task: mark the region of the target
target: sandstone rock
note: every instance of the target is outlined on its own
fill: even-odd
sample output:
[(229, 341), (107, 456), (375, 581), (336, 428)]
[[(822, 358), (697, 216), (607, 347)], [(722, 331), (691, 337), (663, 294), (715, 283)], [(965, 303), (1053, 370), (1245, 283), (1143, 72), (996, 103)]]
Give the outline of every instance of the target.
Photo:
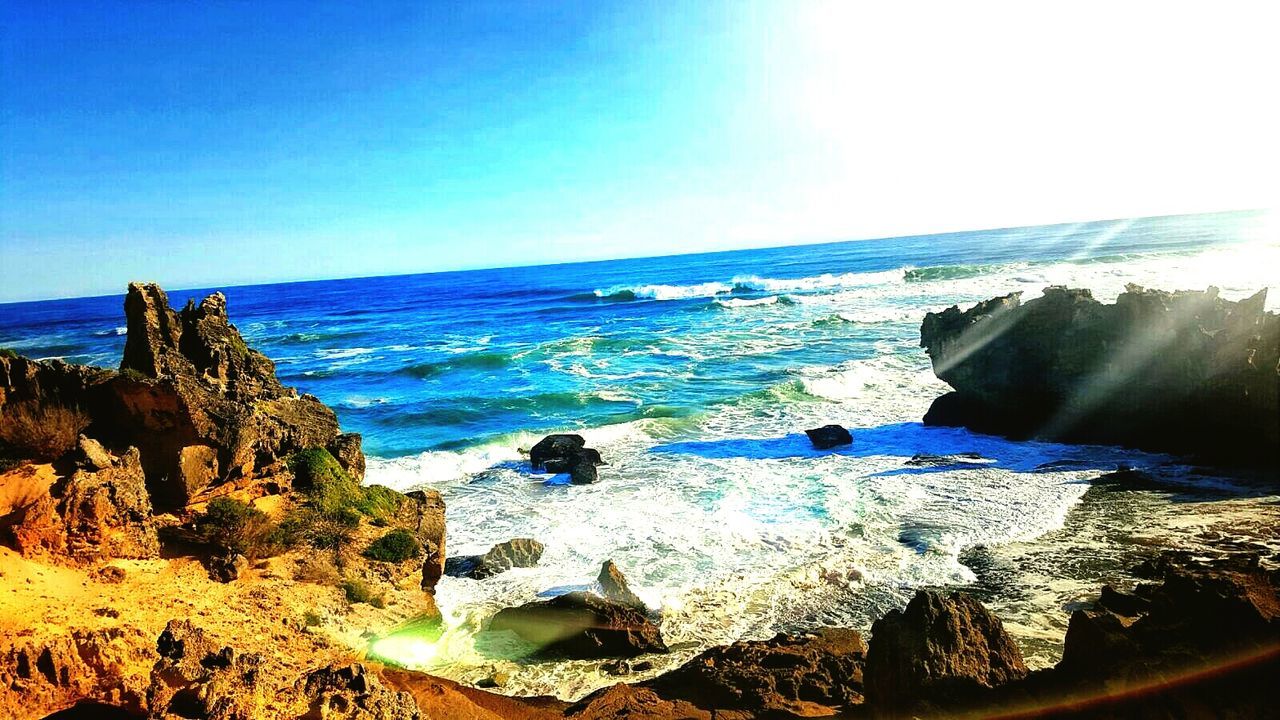
[(760, 715), (774, 713), (804, 716), (830, 715), (862, 701), (863, 664), (866, 648), (859, 634), (853, 630), (829, 628), (806, 635), (779, 635), (769, 641), (741, 641), (728, 646), (711, 648), (679, 668), (642, 684), (667, 699), (682, 699), (708, 710), (740, 710)]
[(1077, 442), (1096, 442), (1199, 455), (1220, 462), (1272, 464), (1280, 434), (1280, 316), (1264, 311), (1266, 290), (1238, 303), (1220, 299), (1217, 290), (1172, 293), (1129, 286), (1113, 305), (1102, 305), (1086, 290), (1047, 287), (1043, 297), (1021, 304), (1017, 293), (980, 303), (964, 312), (957, 307), (927, 315), (921, 327), (921, 342), (931, 357), (935, 373), (956, 390), (937, 399), (925, 417), (926, 425), (961, 425), (979, 432)]
[(419, 720), (422, 715), (411, 694), (386, 687), (375, 673), (371, 672), (361, 663), (342, 666), (331, 666), (310, 672), (298, 682), (294, 689), (293, 707), (306, 710), (299, 717), (331, 718), (335, 720)]
[(76, 469), (70, 477), (63, 478), (34, 502), (16, 512), (11, 531), (16, 549), (27, 557), (46, 557), (57, 561), (88, 562), (116, 558), (153, 558), (159, 554), (159, 543), (138, 451), (132, 448), (118, 458), (106, 454), (94, 441), (89, 441), (90, 452), (97, 458), (91, 464), (104, 466), (101, 470)]
[(651, 689), (623, 684), (618, 684), (592, 693), (572, 706), (565, 712), (565, 716), (579, 720), (613, 720), (619, 718), (627, 718), (631, 720), (711, 720), (712, 714), (684, 700), (671, 700), (661, 697)]
[(959, 593), (946, 596), (934, 591), (920, 590), (903, 611), (891, 611), (873, 624), (870, 650), (867, 656), (865, 674), (867, 700), (878, 708), (901, 710), (940, 700), (958, 704), (986, 690), (1025, 677), (1027, 670), (1017, 646), (1004, 630), (1000, 621), (973, 598)]
[(249, 560), (243, 555), (234, 552), (223, 555), (215, 555), (206, 560), (209, 577), (215, 581), (224, 583), (231, 582), (239, 578), (249, 567)]
[(0, 717), (39, 717), (90, 699), (111, 703), (136, 715), (142, 715), (145, 701), (146, 677), (136, 673), (135, 669), (149, 662), (143, 649), (147, 643), (141, 632), (131, 627), (97, 629), (72, 629), (56, 639), (41, 641), (15, 638), (12, 644), (0, 648)]
[(607, 560), (603, 564), (600, 572), (597, 577), (597, 582), (600, 586), (604, 597), (608, 600), (637, 610), (643, 613), (647, 613), (648, 609), (642, 600), (631, 591), (624, 575), (611, 560)]
[(436, 585), (444, 573), (446, 559), (445, 528), (445, 504), (439, 492), (434, 490), (408, 492), (405, 495), (409, 502), (405, 503), (394, 521), (394, 525), (411, 530), (423, 548), (424, 556), (421, 587), (428, 592), (433, 592)]
[(510, 631), (536, 646), (538, 654), (580, 659), (615, 657), (630, 657), (646, 653), (667, 651), (658, 627), (639, 611), (607, 600), (591, 593), (573, 592), (550, 599), (500, 611), (493, 617), (488, 629), (493, 632)]
[(160, 657), (153, 667), (146, 697), (151, 716), (228, 720), (259, 717), (265, 714), (269, 689), (263, 681), (263, 658), (255, 654), (238, 654), (230, 647), (219, 647), (203, 631), (185, 620), (170, 620), (157, 642), (157, 651)]
[(805, 432), (815, 449), (829, 449), (835, 447), (852, 444), (853, 440), (850, 432), (842, 426), (831, 424), (819, 428), (806, 430)]
[(84, 468), (90, 471), (98, 471), (107, 469), (114, 464), (114, 460), (110, 453), (96, 440), (80, 435), (78, 440), (79, 460)]
[(208, 445), (191, 445), (182, 448), (179, 452), (177, 481), (182, 485), (180, 492), (183, 497), (190, 498), (218, 480), (219, 474), (217, 451)]

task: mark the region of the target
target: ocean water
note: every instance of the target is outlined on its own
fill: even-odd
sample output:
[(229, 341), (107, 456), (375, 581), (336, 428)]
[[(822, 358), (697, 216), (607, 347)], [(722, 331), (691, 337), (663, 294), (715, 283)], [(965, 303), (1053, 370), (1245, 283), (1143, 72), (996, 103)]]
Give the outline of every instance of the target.
[[(1280, 245), (1273, 214), (1253, 212), (1099, 222), (557, 266), (226, 288), (230, 315), (250, 344), (273, 358), (282, 381), (321, 398), (337, 411), (344, 428), (364, 434), (369, 481), (403, 489), (429, 486), (445, 494), (450, 554), (474, 554), (511, 537), (535, 537), (547, 546), (541, 565), (481, 581), (445, 578), (437, 594), (447, 625), (441, 639), (383, 642), (376, 651), (413, 666), (471, 682), (501, 668), (511, 676), (506, 690), (576, 696), (616, 680), (588, 662), (536, 662), (517, 640), (482, 631), (496, 609), (591, 584), (603, 560), (614, 559), (642, 597), (663, 611), (662, 632), (677, 652), (655, 662), (655, 673), (709, 645), (831, 623), (862, 627), (924, 585), (979, 586), (1017, 631), (1033, 664), (1052, 663), (1067, 604), (1125, 564), (1125, 536), (1101, 531), (1079, 515), (1092, 507), (1088, 479), (1122, 461), (1194, 478), (1176, 459), (1117, 449), (1014, 442), (918, 423), (932, 399), (946, 391), (917, 342), (924, 313), (1017, 290), (1028, 300), (1052, 283), (1091, 288), (1099, 299), (1112, 300), (1128, 282), (1174, 290), (1219, 286), (1225, 297), (1238, 300), (1275, 281)], [(122, 296), (0, 305), (0, 344), (31, 356), (115, 366), (124, 340)], [(548, 431), (580, 431), (608, 462), (595, 486), (570, 486), (560, 477), (530, 473), (520, 453)], [(1043, 566), (1070, 523), (1091, 527), (1092, 557), (1103, 558), (1065, 581)], [(854, 446), (832, 452), (812, 451), (801, 430), (826, 423), (843, 423), (854, 432)], [(920, 467), (906, 462), (917, 454), (977, 453), (978, 458)], [(1024, 582), (992, 582), (991, 563), (1010, 563)], [(1151, 504), (1143, 518), (1157, 517), (1176, 500), (1155, 496), (1123, 500)], [(1274, 506), (1275, 497), (1254, 492), (1248, 514)], [(1133, 515), (1099, 511), (1115, 528), (1137, 521)], [(169, 291), (175, 306), (205, 291)]]

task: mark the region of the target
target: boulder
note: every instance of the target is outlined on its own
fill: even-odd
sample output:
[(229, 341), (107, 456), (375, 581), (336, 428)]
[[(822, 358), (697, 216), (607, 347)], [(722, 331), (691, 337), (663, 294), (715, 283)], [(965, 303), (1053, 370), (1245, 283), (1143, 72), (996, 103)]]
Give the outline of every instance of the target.
[(1274, 466), (1274, 450), (1280, 443), (1280, 316), (1265, 311), (1266, 289), (1238, 303), (1222, 299), (1215, 287), (1203, 292), (1167, 292), (1130, 285), (1114, 304), (1099, 303), (1088, 290), (1049, 287), (1042, 296), (1022, 304), (1018, 293), (984, 301), (963, 312), (957, 307), (926, 315), (921, 327), (921, 343), (930, 356), (935, 374), (956, 390), (937, 399), (925, 417), (925, 424), (956, 426), (1018, 438), (1034, 437), (1058, 441), (1103, 443), (1197, 455), (1212, 461)]
[(865, 679), (867, 700), (879, 709), (905, 710), (937, 702), (961, 704), (981, 696), (983, 691), (1025, 677), (1028, 671), (1019, 650), (998, 619), (972, 597), (959, 593), (946, 596), (936, 591), (920, 590), (903, 611), (891, 611), (873, 624), (870, 648), (866, 658)]
[(217, 451), (208, 445), (189, 445), (179, 451), (177, 482), (181, 485), (180, 492), (182, 497), (189, 498), (193, 497), (218, 480), (219, 474)]
[(249, 567), (249, 560), (242, 554), (232, 552), (221, 555), (214, 555), (207, 559), (207, 568), (210, 579), (224, 583), (231, 582), (239, 578)]
[(535, 470), (541, 469), (545, 464), (547, 460), (561, 459), (578, 456), (585, 447), (585, 440), (581, 435), (573, 434), (553, 434), (545, 437), (533, 446), (529, 451), (530, 463)]
[(760, 715), (813, 716), (837, 714), (842, 708), (862, 702), (863, 665), (866, 648), (858, 632), (848, 629), (824, 628), (811, 634), (791, 635), (781, 634), (768, 641), (742, 641), (705, 651), (681, 667), (641, 685), (656, 691), (661, 698), (685, 700), (707, 710), (738, 710)]
[(839, 425), (832, 424), (804, 431), (814, 447), (821, 450), (852, 444), (852, 435), (847, 429)]
[(85, 469), (94, 472), (107, 469), (115, 464), (113, 456), (97, 441), (80, 434), (78, 441), (79, 462)]
[(596, 449), (585, 447), (585, 441), (579, 434), (553, 434), (543, 438), (529, 452), (532, 469), (558, 474), (568, 473), (572, 484), (590, 484), (598, 481), (598, 471), (596, 467), (604, 463), (600, 454)]
[(532, 602), (522, 606), (500, 610), (492, 619), (488, 629), (493, 632), (510, 631), (536, 647), (537, 654), (546, 656), (585, 659), (616, 657), (631, 657), (647, 653), (668, 652), (659, 628), (640, 611), (608, 600), (592, 593), (572, 592), (549, 600)]
[(612, 560), (607, 560), (603, 564), (600, 572), (597, 577), (597, 582), (601, 589), (603, 597), (613, 602), (636, 609), (641, 612), (647, 613), (648, 609), (643, 601), (631, 591), (625, 577)]
[(394, 521), (395, 526), (407, 528), (413, 533), (423, 549), (424, 555), (421, 586), (425, 591), (432, 592), (445, 571), (445, 504), (439, 492), (434, 490), (418, 490), (405, 493), (408, 502), (404, 503)]
[(342, 433), (336, 437), (328, 447), (330, 452), (348, 474), (358, 481), (363, 482), (366, 468), (365, 457), (362, 451), (362, 436), (357, 433)]
[(632, 685), (618, 684), (595, 691), (565, 710), (565, 717), (581, 720), (614, 720), (620, 718), (631, 720), (712, 720), (713, 714), (685, 700), (673, 700), (661, 697), (651, 689)]
[(514, 567), (532, 567), (536, 565), (543, 554), (544, 548), (543, 544), (531, 538), (517, 538), (495, 545), (483, 555), (449, 558), (446, 562), (445, 573), (454, 577), (470, 577), (476, 579), (483, 579), (503, 572)]

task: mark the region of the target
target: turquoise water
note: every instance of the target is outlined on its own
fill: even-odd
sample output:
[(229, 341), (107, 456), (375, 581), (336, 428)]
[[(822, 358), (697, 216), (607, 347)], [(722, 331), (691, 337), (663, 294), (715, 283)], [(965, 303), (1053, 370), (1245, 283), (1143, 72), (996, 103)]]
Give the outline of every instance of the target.
[[(548, 546), (542, 565), (479, 581), (445, 578), (438, 597), (449, 623), (442, 641), (406, 652), (405, 661), (468, 681), (504, 665), (514, 691), (576, 695), (612, 681), (590, 664), (517, 661), (522, 649), (482, 631), (485, 620), (500, 607), (592, 581), (603, 559), (615, 559), (642, 596), (664, 609), (663, 632), (685, 650), (657, 663), (658, 670), (707, 645), (823, 623), (863, 625), (921, 584), (971, 583), (974, 574), (958, 560), (966, 547), (1030, 542), (1060, 526), (1086, 490), (1085, 478), (1120, 461), (1158, 466), (1171, 460), (1119, 450), (1008, 442), (952, 429), (923, 428), (918, 421), (933, 398), (945, 391), (917, 343), (924, 313), (1021, 289), (1028, 300), (1052, 283), (1092, 288), (1100, 299), (1112, 299), (1129, 282), (1173, 289), (1217, 285), (1234, 300), (1271, 282), (1280, 252), (1271, 217), (1259, 212), (1087, 223), (611, 262), (224, 289), (232, 318), (250, 343), (275, 360), (281, 380), (334, 406), (345, 428), (364, 433), (371, 481), (399, 487), (436, 486), (447, 498), (450, 551), (469, 554), (511, 537), (536, 537)], [(114, 366), (123, 347), (122, 297), (0, 305), (0, 345), (30, 355)], [(518, 451), (549, 430), (579, 429), (609, 462), (598, 485), (579, 487), (529, 472)], [(832, 421), (854, 429), (854, 447), (833, 453), (815, 453), (798, 431)], [(922, 469), (904, 465), (913, 454), (977, 452), (981, 462)], [(1017, 625), (1035, 633), (1034, 613), (1060, 609), (1047, 601), (1026, 603)], [(1044, 462), (1074, 459), (1068, 470), (1036, 470)], [(170, 291), (175, 306), (202, 293)]]

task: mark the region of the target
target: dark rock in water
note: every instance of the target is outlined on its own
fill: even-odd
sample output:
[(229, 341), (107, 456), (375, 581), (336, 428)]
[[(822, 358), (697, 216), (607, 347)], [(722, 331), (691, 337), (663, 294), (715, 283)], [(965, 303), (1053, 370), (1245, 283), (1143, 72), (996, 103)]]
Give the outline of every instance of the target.
[(1028, 672), (1017, 646), (997, 618), (971, 597), (957, 592), (947, 597), (935, 591), (920, 590), (903, 611), (891, 611), (873, 624), (871, 647), (866, 659), (865, 679), (867, 699), (878, 707), (904, 710), (941, 701), (958, 702), (979, 695), (987, 689), (1025, 677)]
[(483, 555), (455, 557), (447, 560), (445, 566), (445, 574), (454, 577), (469, 577), (477, 579), (483, 579), (503, 572), (514, 567), (533, 567), (539, 562), (544, 550), (543, 544), (533, 539), (525, 538), (517, 538), (496, 545)]
[(511, 631), (526, 641), (536, 645), (540, 655), (578, 659), (618, 657), (631, 657), (647, 653), (668, 652), (659, 628), (641, 612), (591, 593), (573, 592), (550, 599), (499, 611), (488, 626), (490, 631)]
[(833, 424), (814, 429), (804, 430), (815, 449), (828, 449), (839, 446), (852, 444), (853, 440), (850, 432), (842, 426)]
[(548, 460), (564, 460), (577, 457), (585, 447), (585, 440), (581, 435), (573, 434), (553, 434), (545, 437), (532, 447), (529, 453), (531, 466), (536, 470), (543, 468)]
[(568, 473), (573, 484), (591, 484), (598, 480), (597, 466), (603, 464), (600, 453), (594, 449), (585, 447), (585, 440), (578, 434), (553, 434), (542, 439), (529, 452), (532, 469), (558, 474)]
[(1021, 304), (1017, 293), (979, 303), (965, 312), (956, 307), (926, 315), (921, 327), (921, 345), (927, 349), (936, 375), (956, 389), (936, 400), (925, 417), (925, 424), (957, 426), (1017, 438), (1035, 437), (1059, 441), (1111, 443), (1153, 450), (1195, 454), (1219, 462), (1273, 465), (1280, 437), (1280, 316), (1264, 311), (1266, 290), (1237, 303), (1221, 299), (1215, 287), (1203, 292), (1166, 292), (1130, 285), (1111, 306), (1096, 301), (1087, 290), (1049, 287), (1042, 297)]
[(1103, 585), (1097, 605), (1118, 615), (1129, 617), (1137, 617), (1151, 608), (1151, 601), (1136, 595), (1121, 592), (1109, 585)]
[(623, 573), (619, 570), (612, 560), (604, 561), (596, 582), (600, 585), (604, 597), (609, 600), (638, 610), (647, 613), (648, 609), (642, 600), (631, 591)]
[(986, 461), (980, 454), (972, 452), (965, 452), (952, 455), (915, 454), (904, 464), (913, 467), (944, 467), (958, 465), (970, 465), (982, 463)]
[(763, 715), (774, 713), (796, 716), (831, 715), (843, 707), (862, 702), (863, 664), (866, 648), (858, 632), (848, 629), (824, 628), (812, 634), (796, 635), (781, 634), (768, 641), (742, 641), (705, 651), (681, 667), (641, 685), (653, 689), (663, 698), (685, 700), (705, 709), (736, 710)]
[(216, 555), (207, 559), (207, 568), (210, 579), (225, 583), (238, 579), (249, 567), (249, 562), (243, 555), (236, 553), (230, 553), (225, 555)]

